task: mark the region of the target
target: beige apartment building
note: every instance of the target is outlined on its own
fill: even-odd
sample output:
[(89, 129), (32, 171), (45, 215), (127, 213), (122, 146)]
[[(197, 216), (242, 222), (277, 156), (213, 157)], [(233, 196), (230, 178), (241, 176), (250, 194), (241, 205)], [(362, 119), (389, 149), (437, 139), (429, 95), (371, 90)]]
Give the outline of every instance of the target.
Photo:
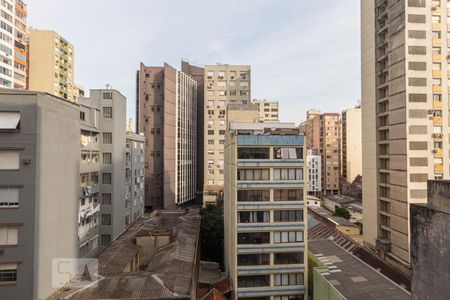
[(348, 109), (342, 112), (342, 147), (341, 145), (342, 153), (342, 176), (347, 182), (352, 183), (357, 176), (362, 174), (362, 151), (361, 112), (361, 107), (356, 107), (354, 108)]
[(309, 110), (307, 113), (307, 120), (300, 124), (300, 130), (305, 136), (308, 149), (316, 150), (321, 157), (321, 163), (322, 169), (321, 173), (322, 193), (327, 195), (332, 194), (339, 194), (340, 190), (339, 180), (341, 173), (341, 119), (339, 113), (322, 113), (318, 110)]
[(217, 65), (207, 65), (204, 69), (204, 139), (204, 171), (203, 194), (203, 204), (214, 203), (219, 199), (223, 198), (224, 182), (224, 152), (225, 134), (228, 122), (227, 109), (228, 104), (248, 104), (251, 100), (251, 68), (247, 65), (237, 65), (219, 64)]
[(254, 99), (253, 98), (252, 103), (257, 105), (259, 110), (259, 122), (268, 123), (274, 123), (279, 122), (279, 105), (278, 101), (270, 101), (266, 99)]
[(70, 101), (76, 102), (77, 90), (74, 84), (74, 47), (66, 40), (53, 30), (39, 30), (30, 28), (28, 33), (29, 41), (29, 70), (28, 87), (30, 90), (43, 91)]
[(449, 74), (448, 62), (449, 54), (449, 26), (450, 4), (447, 0), (437, 1), (427, 0), (363, 1), (361, 3), (362, 77), (362, 115), (363, 169), (364, 241), (367, 246), (376, 251), (389, 262), (408, 271), (410, 262), (410, 232), (409, 207), (411, 203), (427, 203), (427, 179), (449, 179)]

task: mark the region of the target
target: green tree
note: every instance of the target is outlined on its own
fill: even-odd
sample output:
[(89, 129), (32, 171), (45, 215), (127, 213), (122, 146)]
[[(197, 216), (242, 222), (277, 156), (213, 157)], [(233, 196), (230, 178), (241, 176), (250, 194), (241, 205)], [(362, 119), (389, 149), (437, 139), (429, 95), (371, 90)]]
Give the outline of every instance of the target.
[(336, 216), (342, 217), (348, 220), (351, 216), (351, 214), (346, 208), (342, 207), (337, 207), (336, 205), (335, 210), (335, 211), (333, 215)]
[(219, 263), (223, 268), (224, 244), (224, 227), (223, 210), (221, 205), (212, 205), (208, 205), (201, 210), (201, 259), (207, 261), (214, 261)]

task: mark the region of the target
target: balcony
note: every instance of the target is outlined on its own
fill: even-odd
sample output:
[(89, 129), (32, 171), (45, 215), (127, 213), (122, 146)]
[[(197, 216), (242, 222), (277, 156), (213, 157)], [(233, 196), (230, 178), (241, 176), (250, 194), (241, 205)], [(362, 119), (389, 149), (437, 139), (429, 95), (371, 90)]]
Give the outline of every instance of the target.
[(433, 30), (441, 30), (441, 23), (433, 23), (432, 26)]
[(433, 139), (442, 139), (443, 138), (443, 134), (441, 133), (433, 133), (432, 136)]
[(437, 92), (438, 93), (442, 92), (442, 86), (440, 85), (433, 85), (433, 92)]
[(434, 173), (443, 173), (443, 165), (441, 164), (434, 164)]
[(442, 117), (433, 117), (433, 124), (442, 124), (443, 122)]
[(442, 77), (442, 70), (434, 70), (432, 71), (433, 77)]
[(432, 151), (435, 157), (442, 157), (443, 155), (443, 149), (441, 148), (434, 148), (436, 149), (432, 149), (434, 150)]
[(442, 108), (443, 104), (442, 106), (442, 101), (433, 101), (433, 108)]
[(438, 47), (441, 46), (441, 42), (442, 40), (438, 38), (433, 38), (432, 40), (432, 44), (434, 47)]
[(433, 54), (432, 57), (433, 61), (441, 61), (442, 59), (442, 55), (440, 54)]

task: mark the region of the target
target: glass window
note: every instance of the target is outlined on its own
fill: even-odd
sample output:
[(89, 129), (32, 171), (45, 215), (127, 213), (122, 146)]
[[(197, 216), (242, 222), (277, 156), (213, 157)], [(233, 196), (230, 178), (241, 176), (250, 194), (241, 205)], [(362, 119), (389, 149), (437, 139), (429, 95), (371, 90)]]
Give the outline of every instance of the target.
[(0, 208), (7, 208), (18, 207), (19, 205), (19, 190), (18, 188), (4, 187), (0, 189)]
[(270, 212), (268, 211), (239, 211), (238, 214), (238, 223), (266, 223), (270, 221)]
[(270, 284), (270, 275), (252, 275), (250, 276), (238, 276), (238, 287), (242, 288), (249, 287), (258, 287), (269, 286)]
[(270, 201), (270, 191), (268, 190), (238, 190), (237, 193), (237, 201), (240, 202), (265, 202)]
[(106, 144), (112, 144), (112, 133), (110, 132), (104, 132), (103, 135), (103, 143)]
[(238, 151), (238, 159), (267, 159), (271, 158), (269, 156), (270, 150), (267, 146), (267, 148), (259, 147), (252, 148), (248, 147), (239, 147), (237, 153)]
[(275, 210), (274, 213), (274, 221), (277, 222), (302, 222), (303, 220), (303, 210)]
[(112, 164), (112, 153), (103, 153), (103, 164)]
[(17, 281), (17, 263), (1, 263), (0, 266), (0, 283), (13, 283)]
[(263, 244), (270, 243), (270, 233), (268, 232), (258, 232), (256, 233), (238, 233), (238, 244)]
[(303, 231), (283, 231), (279, 232), (274, 232), (274, 242), (277, 243), (294, 243), (303, 242), (304, 238)]
[(103, 107), (103, 117), (106, 118), (111, 118), (113, 117), (112, 112), (112, 107)]
[(269, 169), (239, 169), (238, 172), (238, 180), (254, 181), (259, 180), (269, 180)]
[(101, 223), (103, 225), (111, 225), (111, 215), (109, 214), (102, 214)]
[(276, 147), (275, 149), (274, 147), (274, 159), (303, 159), (303, 148), (280, 148)]
[(17, 245), (18, 243), (18, 229), (17, 227), (9, 226), (3, 226), (1, 227), (0, 228), (0, 246), (4, 246)]
[(303, 189), (275, 189), (274, 192), (274, 201), (303, 201)]
[(242, 266), (261, 265), (269, 265), (270, 263), (270, 254), (238, 254), (238, 263), (237, 261), (238, 266)]
[(274, 180), (303, 180), (303, 169), (299, 168), (290, 168), (276, 169), (277, 168), (273, 169)]
[(0, 170), (18, 170), (19, 168), (19, 159), (20, 155), (18, 150), (0, 150)]
[(103, 173), (102, 176), (102, 184), (112, 184), (112, 174), (110, 173)]
[(274, 285), (277, 286), (300, 285), (304, 285), (304, 274), (302, 273), (290, 273), (288, 274), (274, 274)]
[(274, 253), (274, 263), (277, 264), (303, 264), (304, 262), (304, 257), (303, 252), (293, 252), (289, 253)]

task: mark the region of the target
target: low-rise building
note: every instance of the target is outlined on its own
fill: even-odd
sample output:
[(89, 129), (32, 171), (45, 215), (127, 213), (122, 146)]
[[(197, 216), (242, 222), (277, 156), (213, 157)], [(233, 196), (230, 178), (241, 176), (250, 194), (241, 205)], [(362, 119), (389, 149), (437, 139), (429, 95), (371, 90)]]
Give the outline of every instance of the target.
[(77, 232), (77, 223), (79, 187), (80, 149), (79, 140), (80, 136), (79, 109), (75, 104), (50, 95), (38, 92), (15, 90), (0, 90), (0, 299), (44, 299), (54, 291), (52, 283), (52, 260), (56, 258), (74, 258), (78, 257)]
[(412, 299), (416, 300), (429, 299), (446, 299), (450, 293), (450, 262), (449, 258), (450, 254), (450, 181), (428, 181), (428, 204), (411, 204), (410, 212), (411, 218), (411, 256), (412, 278)]
[(225, 197), (224, 201), (225, 255), (225, 271), (229, 273), (231, 285), (235, 288), (232, 293), (232, 299), (254, 297), (260, 299), (307, 299), (307, 288), (306, 258), (307, 244), (306, 221), (305, 159), (304, 138), (293, 124), (274, 123), (270, 124), (258, 123), (231, 123), (226, 134), (225, 147)]
[(309, 211), (314, 215), (320, 218), (327, 223), (332, 227), (341, 232), (349, 236), (359, 236), (361, 233), (359, 227), (348, 220), (342, 217), (333, 215), (330, 211), (321, 207), (309, 207)]

